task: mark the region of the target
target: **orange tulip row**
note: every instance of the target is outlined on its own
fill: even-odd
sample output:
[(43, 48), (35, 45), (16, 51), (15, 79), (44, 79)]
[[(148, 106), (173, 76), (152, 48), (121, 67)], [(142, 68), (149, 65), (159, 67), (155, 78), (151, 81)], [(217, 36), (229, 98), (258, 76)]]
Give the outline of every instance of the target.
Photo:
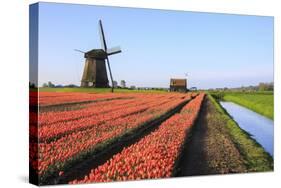
[(132, 96), (131, 98), (117, 99), (119, 100), (104, 101), (93, 103), (81, 105), (82, 108), (76, 109), (78, 110), (63, 111), (57, 112), (55, 111), (40, 113), (39, 120), (39, 126), (42, 126), (51, 124), (59, 122), (72, 120), (91, 116), (106, 113), (112, 111), (117, 110), (120, 108), (127, 106), (132, 106), (141, 104), (158, 99), (161, 100), (161, 98), (167, 98), (167, 96), (163, 95), (153, 95), (151, 96), (146, 97), (138, 96)]
[(39, 95), (39, 104), (42, 105), (51, 105), (64, 103), (79, 102), (95, 100), (106, 99), (117, 98), (123, 94), (114, 94), (110, 93), (102, 94), (81, 93), (60, 93), (50, 94), (50, 92), (40, 92)]
[(191, 101), (182, 109), (180, 113), (174, 115), (161, 124), (159, 128), (136, 143), (124, 149), (119, 153), (114, 156), (104, 164), (94, 169), (81, 180), (74, 180), (68, 183), (74, 184), (78, 183), (101, 182), (116, 181), (131, 180), (155, 178), (171, 177), (175, 162), (181, 151), (181, 147), (186, 137), (187, 130), (194, 124), (200, 109), (205, 94), (201, 94)]
[[(134, 100), (136, 99), (118, 99), (120, 100), (105, 101), (94, 103), (82, 105), (80, 106), (82, 107), (76, 110), (62, 111), (56, 111), (46, 112), (40, 113), (40, 115), (38, 121), (38, 125), (41, 127), (46, 125), (53, 124), (59, 122), (64, 122), (74, 120), (76, 119), (88, 117), (102, 113), (106, 113), (114, 110), (118, 110), (121, 107), (125, 105), (129, 105), (136, 101)], [(111, 106), (111, 108), (108, 107)]]
[(39, 120), (38, 119), (39, 126), (42, 126), (51, 124), (59, 122), (68, 121), (81, 118), (89, 117), (95, 115), (104, 114), (112, 111), (116, 111), (121, 108), (134, 106), (141, 105), (157, 100), (168, 99), (172, 100), (174, 98), (178, 98), (183, 97), (182, 94), (173, 94), (169, 95), (163, 94), (162, 95), (158, 94), (159, 95), (143, 95), (127, 96), (128, 98), (125, 97), (122, 99), (108, 101), (104, 101), (88, 104), (83, 105), (82, 107), (77, 110), (66, 111), (56, 112), (50, 112), (40, 113)]
[[(31, 143), (31, 149), (30, 147), (32, 165), (39, 175), (44, 174), (50, 166), (54, 167), (59, 170), (64, 167), (65, 162), (72, 159), (74, 157), (79, 158), (80, 153), (95, 149), (97, 145), (98, 145), (113, 139), (142, 125), (146, 122), (162, 115), (175, 107), (184, 101), (190, 98), (190, 95), (184, 94), (169, 94), (162, 98), (157, 97), (152, 100), (146, 99), (146, 105), (135, 105), (134, 108), (138, 110), (133, 111), (133, 107), (128, 108), (132, 113), (124, 114), (126, 109), (123, 110), (120, 116), (113, 119), (114, 113), (109, 116), (108, 112), (105, 116), (94, 116), (88, 120), (91, 121), (96, 121), (97, 117), (104, 118), (103, 123), (88, 128), (83, 130), (79, 130), (74, 128), (90, 125), (94, 122), (89, 123), (81, 118), (77, 121), (67, 121), (73, 124), (66, 124), (72, 127), (76, 130), (71, 133), (67, 134), (60, 138), (49, 143)], [(61, 127), (54, 123), (53, 129), (61, 129)], [(140, 112), (140, 107), (146, 109)], [(49, 127), (49, 125), (41, 127)], [(36, 148), (38, 146), (38, 154)]]
[(29, 96), (31, 106), (32, 105), (38, 105), (36, 104), (45, 105), (51, 105), (63, 103), (79, 102), (93, 100), (105, 99), (110, 98), (114, 98), (119, 97), (118, 95), (110, 93), (102, 94), (87, 93), (69, 92), (42, 92), (30, 91)]
[[(114, 102), (112, 105), (108, 105), (107, 108), (108, 113), (98, 113), (99, 109), (95, 107), (91, 108), (94, 114), (95, 115), (90, 115), (86, 112), (85, 116), (79, 111), (72, 111), (74, 112), (69, 114), (80, 114), (78, 115), (72, 115), (75, 116), (82, 116), (82, 118), (75, 119), (71, 121), (60, 121), (56, 123), (43, 126), (39, 126), (38, 133), (40, 143), (51, 139), (56, 139), (76, 131), (87, 129), (93, 127), (101, 126), (100, 125), (109, 121), (117, 120), (119, 118), (125, 117), (129, 115), (134, 114), (140, 113), (150, 109), (151, 107), (162, 105), (170, 101), (170, 98), (164, 98), (160, 100), (154, 97), (155, 98), (149, 99), (145, 98), (145, 99), (136, 100), (131, 106), (131, 104), (122, 106), (117, 110), (109, 110), (114, 108)], [(171, 99), (175, 100), (180, 97), (176, 96)], [(62, 116), (53, 116), (54, 120), (56, 117), (60, 118)], [(40, 114), (39, 117), (43, 116), (46, 114)], [(84, 112), (86, 111), (82, 111), (82, 113)]]

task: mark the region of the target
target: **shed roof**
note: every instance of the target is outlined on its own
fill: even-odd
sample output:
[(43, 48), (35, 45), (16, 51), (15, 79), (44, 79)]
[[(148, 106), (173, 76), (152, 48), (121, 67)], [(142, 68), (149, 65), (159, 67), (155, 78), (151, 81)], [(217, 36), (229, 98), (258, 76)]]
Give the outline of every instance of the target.
[(187, 79), (181, 79), (171, 78), (170, 83), (171, 86), (186, 86)]

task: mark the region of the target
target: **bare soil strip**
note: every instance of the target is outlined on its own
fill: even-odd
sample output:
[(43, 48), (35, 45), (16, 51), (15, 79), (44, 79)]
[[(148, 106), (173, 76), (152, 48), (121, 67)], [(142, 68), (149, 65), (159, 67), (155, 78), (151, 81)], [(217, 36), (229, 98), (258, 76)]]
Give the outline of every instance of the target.
[(194, 127), (193, 126), (192, 135), (187, 140), (178, 166), (180, 167), (176, 176), (185, 176), (217, 174), (234, 173), (239, 173), (246, 172), (247, 170), (242, 157), (235, 145), (232, 141), (227, 129), (225, 120), (221, 119), (217, 110), (208, 97), (205, 97), (201, 110), (200, 114)]
[(76, 162), (70, 165), (69, 169), (64, 169), (64, 175), (62, 176), (49, 177), (39, 183), (46, 185), (61, 184), (65, 184), (75, 179), (83, 179), (86, 174), (90, 173), (91, 169), (95, 168), (103, 164), (108, 160), (114, 155), (122, 151), (122, 149), (131, 145), (135, 143), (145, 136), (152, 132), (154, 130), (163, 122), (173, 115), (181, 110), (190, 100), (186, 100), (173, 109), (169, 111), (160, 117), (148, 122), (144, 124), (138, 128), (130, 132), (125, 134), (119, 138), (114, 140), (112, 143), (106, 144), (106, 147), (101, 148), (91, 155)]

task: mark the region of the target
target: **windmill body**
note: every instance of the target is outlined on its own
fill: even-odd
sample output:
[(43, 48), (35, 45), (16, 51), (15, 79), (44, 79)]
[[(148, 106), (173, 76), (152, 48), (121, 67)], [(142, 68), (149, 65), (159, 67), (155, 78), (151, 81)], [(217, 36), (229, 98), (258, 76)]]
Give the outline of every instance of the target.
[(107, 55), (104, 50), (100, 49), (94, 49), (90, 51), (85, 53), (84, 57), (86, 58), (85, 63), (84, 69), (81, 82), (81, 87), (101, 87), (99, 88), (109, 87), (109, 84), (107, 74), (105, 61), (107, 57)]
[(85, 60), (85, 64), (83, 73), (81, 81), (81, 87), (98, 87), (100, 88), (109, 87), (109, 83), (107, 75), (106, 65), (106, 61), (108, 67), (112, 84), (112, 92), (113, 90), (113, 79), (110, 67), (109, 59), (108, 56), (115, 54), (122, 52), (121, 51), (120, 47), (110, 48), (112, 49), (107, 49), (104, 33), (101, 20), (99, 22), (100, 35), (101, 39), (102, 49), (94, 49), (87, 52), (83, 52), (79, 50), (76, 50), (84, 53)]

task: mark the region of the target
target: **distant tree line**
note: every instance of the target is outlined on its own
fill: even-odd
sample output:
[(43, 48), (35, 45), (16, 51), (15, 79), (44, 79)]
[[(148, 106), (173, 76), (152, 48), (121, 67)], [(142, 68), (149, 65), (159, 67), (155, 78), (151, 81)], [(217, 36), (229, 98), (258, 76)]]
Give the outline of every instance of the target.
[(274, 89), (274, 83), (272, 82), (268, 83), (259, 83), (258, 89), (260, 90), (258, 91), (273, 91)]
[(63, 88), (64, 87), (73, 88), (80, 87), (74, 84), (64, 85), (56, 85), (49, 81), (50, 82), (44, 83), (43, 83), (42, 87), (45, 88)]
[(208, 89), (211, 91), (240, 91), (244, 92), (259, 91), (273, 91), (274, 89), (274, 82), (264, 83), (266, 82), (262, 82), (257, 85), (255, 86), (243, 86), (235, 88), (228, 88), (226, 87), (222, 88)]

